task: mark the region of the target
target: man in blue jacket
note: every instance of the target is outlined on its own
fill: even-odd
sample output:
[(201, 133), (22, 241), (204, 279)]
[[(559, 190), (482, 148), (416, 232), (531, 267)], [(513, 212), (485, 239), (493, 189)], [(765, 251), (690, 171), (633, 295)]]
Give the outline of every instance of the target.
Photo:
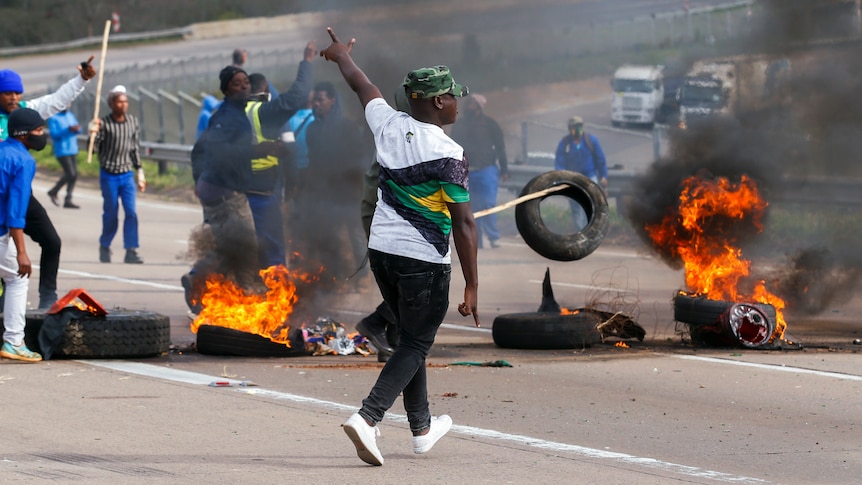
[(42, 361), (41, 355), (28, 349), (24, 342), (25, 318), (29, 280), (32, 268), (24, 240), (24, 229), (32, 182), (36, 171), (36, 163), (27, 149), (39, 151), (46, 146), (48, 134), (44, 132), (45, 122), (37, 112), (28, 108), (19, 108), (9, 115), (7, 127), (9, 138), (0, 144), (0, 274), (6, 286), (3, 309), (5, 329), (0, 357), (29, 362)]
[[(252, 93), (248, 75), (243, 69), (229, 65), (219, 73), (220, 89), (225, 95), (221, 106), (213, 115), (205, 132), (195, 145), (192, 152), (192, 166), (196, 193), (203, 208), (205, 224), (210, 226), (216, 246), (215, 250), (200, 255), (192, 270), (182, 280), (190, 306), (197, 301), (203, 281), (210, 272), (219, 272), (246, 289), (254, 286), (258, 269), (258, 249), (253, 218), (245, 192), (254, 184), (252, 161), (270, 156), (283, 157), (288, 154), (282, 141), (263, 141), (255, 144), (255, 133), (245, 109)], [(289, 91), (271, 101), (263, 103), (256, 111), (263, 137), (268, 140), (280, 140), (281, 128), (294, 113), (306, 104), (312, 83), (312, 61), (317, 52), (313, 42), (308, 42), (296, 78)]]
[[(596, 136), (584, 131), (584, 120), (576, 115), (568, 120), (568, 134), (561, 139), (556, 149), (555, 158), (555, 170), (566, 170), (581, 173), (595, 182), (600, 184), (606, 191), (608, 183), (608, 173), (605, 155)], [(580, 232), (588, 223), (586, 214), (581, 206), (576, 202), (572, 200), (570, 204), (575, 230)]]
[(48, 123), (49, 132), (52, 139), (54, 154), (61, 166), (64, 173), (48, 194), (54, 204), (59, 206), (59, 200), (58, 195), (63, 186), (66, 186), (66, 195), (63, 208), (77, 209), (80, 207), (72, 202), (72, 195), (78, 175), (77, 168), (78, 163), (77, 156), (79, 151), (77, 135), (81, 130), (78, 120), (70, 110), (64, 110), (49, 118)]

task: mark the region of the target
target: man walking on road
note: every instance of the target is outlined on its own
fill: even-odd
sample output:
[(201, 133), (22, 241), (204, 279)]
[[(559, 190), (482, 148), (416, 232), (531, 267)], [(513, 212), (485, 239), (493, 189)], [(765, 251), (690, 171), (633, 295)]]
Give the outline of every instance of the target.
[(447, 67), (439, 66), (411, 71), (403, 83), (410, 105), (412, 116), (394, 109), (385, 102), (379, 90), (349, 56), (355, 40), (345, 45), (328, 29), (332, 42), (320, 55), (337, 64), (343, 77), (358, 96), (375, 141), (380, 169), (379, 197), (373, 218), (369, 243), (369, 260), (382, 295), (397, 319), (400, 332), (400, 343), (382, 369), (377, 381), (359, 410), (342, 425), (355, 447), (360, 460), (373, 465), (382, 465), (384, 460), (375, 440), (381, 434), (377, 425), (402, 392), (416, 454), (427, 453), (452, 425), (451, 417), (444, 415), (432, 419), (429, 409), (425, 360), (447, 311), (451, 266), (449, 234), (453, 233), (465, 281), (464, 300), (457, 309), (464, 316), (473, 315), (475, 323), (479, 327), (477, 308), (478, 275), (477, 264), (477, 233), (469, 202), (468, 172), (463, 149), (446, 135), (441, 126), (453, 123), (457, 116), (457, 97), (467, 94), (467, 88), (455, 83)]
[(70, 110), (64, 110), (48, 119), (48, 129), (53, 142), (53, 148), (54, 154), (61, 166), (64, 173), (48, 194), (53, 204), (59, 206), (59, 191), (66, 185), (66, 195), (63, 208), (77, 209), (80, 207), (72, 202), (72, 195), (77, 179), (77, 167), (78, 163), (77, 156), (79, 151), (77, 135), (81, 130), (78, 120)]
[(125, 214), (123, 226), (123, 241), (125, 252), (124, 262), (130, 264), (139, 264), (144, 263), (136, 251), (139, 246), (138, 229), (138, 221), (136, 211), (136, 190), (145, 191), (146, 182), (139, 155), (140, 126), (137, 119), (128, 112), (128, 99), (123, 86), (116, 86), (107, 97), (111, 112), (100, 120), (94, 120), (92, 129), (97, 132), (95, 143), (98, 153), (100, 165), (100, 186), (103, 198), (102, 232), (99, 238), (99, 258), (101, 263), (111, 263), (110, 245), (118, 229), (118, 218), (119, 204), (121, 200)]
[[(608, 184), (608, 172), (606, 158), (601, 146), (596, 136), (584, 131), (584, 120), (580, 117), (576, 116), (569, 119), (567, 124), (569, 133), (560, 140), (556, 149), (555, 158), (555, 170), (566, 170), (580, 173), (589, 178), (594, 182), (599, 183), (606, 191)], [(571, 200), (570, 205), (575, 231), (579, 231), (586, 227), (589, 221), (583, 208), (575, 201)]]

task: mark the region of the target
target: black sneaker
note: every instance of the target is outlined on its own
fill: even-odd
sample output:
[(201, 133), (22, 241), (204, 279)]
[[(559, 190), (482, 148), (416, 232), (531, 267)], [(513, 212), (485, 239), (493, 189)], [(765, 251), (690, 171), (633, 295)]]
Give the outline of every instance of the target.
[(99, 258), (100, 262), (105, 263), (110, 263), (111, 261), (111, 252), (110, 248), (104, 246), (100, 246), (99, 251)]
[(80, 206), (75, 204), (71, 201), (66, 201), (63, 206), (65, 208), (75, 209), (79, 209), (81, 207)]
[(379, 355), (387, 354), (391, 355), (395, 350), (389, 345), (384, 328), (377, 331), (371, 328), (366, 319), (364, 319), (356, 325), (356, 331), (368, 339), (378, 352)]
[(136, 248), (128, 248), (125, 253), (124, 263), (131, 264), (141, 264), (144, 262), (137, 253)]
[(55, 206), (59, 206), (60, 205), (59, 200), (57, 193), (55, 193), (51, 191), (50, 190), (47, 194), (50, 198), (52, 202)]

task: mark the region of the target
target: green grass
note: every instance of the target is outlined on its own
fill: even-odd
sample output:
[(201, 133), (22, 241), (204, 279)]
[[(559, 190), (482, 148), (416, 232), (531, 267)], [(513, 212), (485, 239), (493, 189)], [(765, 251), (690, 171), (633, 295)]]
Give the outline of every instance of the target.
[[(168, 199), (193, 200), (193, 181), (190, 166), (167, 163), (165, 173), (159, 175), (159, 168), (156, 162), (144, 160), (143, 165), (147, 183), (147, 192), (163, 196)], [(57, 160), (53, 155), (49, 147), (41, 152), (31, 152), (36, 160), (38, 169), (43, 174), (52, 173), (58, 177), (62, 174), (62, 170)], [(99, 176), (99, 170), (98, 155), (94, 154), (91, 163), (87, 164), (87, 155), (85, 151), (78, 154), (78, 167), (79, 179), (97, 181)]]

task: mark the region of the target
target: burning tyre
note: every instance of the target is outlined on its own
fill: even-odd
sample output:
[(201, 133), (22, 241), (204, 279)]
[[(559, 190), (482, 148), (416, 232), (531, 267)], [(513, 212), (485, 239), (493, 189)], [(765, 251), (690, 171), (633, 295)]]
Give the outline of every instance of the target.
[[(708, 325), (712, 325), (719, 321), (720, 317), (734, 304), (734, 302), (723, 300), (713, 300), (701, 295), (695, 296), (679, 293), (673, 299), (674, 320), (695, 326)], [(761, 303), (750, 303), (754, 306), (761, 310), (769, 321), (775, 322), (777, 318), (776, 310), (773, 305)]]
[(198, 352), (202, 354), (230, 356), (263, 357), (284, 357), (305, 356), (311, 354), (306, 348), (301, 329), (290, 328), (289, 334), (290, 346), (275, 342), (265, 337), (239, 330), (213, 325), (199, 325), (197, 332), (197, 339), (196, 344)]
[(688, 324), (693, 343), (714, 346), (742, 346), (750, 348), (762, 347), (770, 342), (777, 320), (775, 307), (769, 304), (755, 303), (737, 303), (721, 300), (713, 300), (700, 296), (678, 294), (674, 299), (674, 320)]
[[(82, 315), (72, 318), (65, 326), (62, 341), (53, 352), (52, 357), (81, 358), (122, 358), (154, 356), (168, 351), (170, 344), (170, 321), (167, 316), (145, 311), (125, 310), (115, 310), (105, 316)], [(25, 341), (29, 348), (42, 352), (38, 337), (48, 315), (44, 312), (26, 313)]]
[(515, 349), (569, 349), (589, 347), (602, 341), (602, 335), (597, 329), (598, 324), (603, 320), (593, 312), (580, 312), (571, 314), (549, 313), (538, 313), (524, 313), (499, 315), (493, 322), (492, 332), (494, 343), (499, 347)]
[[(556, 186), (565, 185), (565, 189), (519, 204), (515, 212), (516, 224), (519, 232), (528, 246), (542, 256), (556, 261), (570, 261), (582, 259), (593, 252), (603, 240), (609, 226), (609, 210), (606, 197), (601, 187), (584, 175), (568, 171), (558, 170), (539, 175), (526, 184), (520, 194), (522, 196)], [(563, 235), (552, 232), (543, 221), (540, 209), (541, 201), (552, 195), (562, 195), (571, 199), (580, 205), (587, 215), (587, 225), (578, 233)]]

